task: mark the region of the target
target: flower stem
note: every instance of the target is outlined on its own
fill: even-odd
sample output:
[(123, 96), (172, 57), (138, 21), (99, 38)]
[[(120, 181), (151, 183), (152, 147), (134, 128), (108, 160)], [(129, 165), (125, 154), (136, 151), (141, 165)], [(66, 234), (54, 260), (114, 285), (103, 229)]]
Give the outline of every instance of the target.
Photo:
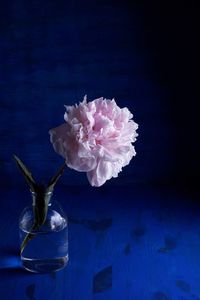
[(30, 232), (27, 233), (21, 245), (20, 252), (21, 256), (22, 254), (24, 250), (24, 249), (29, 241), (34, 238), (35, 234), (32, 233), (33, 230), (37, 229), (37, 225), (36, 224), (32, 224), (34, 225), (32, 226)]

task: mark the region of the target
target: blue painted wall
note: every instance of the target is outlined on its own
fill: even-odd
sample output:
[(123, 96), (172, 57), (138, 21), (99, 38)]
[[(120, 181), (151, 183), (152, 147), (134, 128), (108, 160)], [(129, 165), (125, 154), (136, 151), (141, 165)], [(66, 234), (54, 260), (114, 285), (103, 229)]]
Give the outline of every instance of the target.
[[(0, 120), (1, 142), (0, 154), (1, 166), (1, 183), (12, 184), (21, 180), (11, 158), (14, 152), (27, 163), (38, 178), (48, 180), (47, 174), (52, 174), (63, 161), (55, 154), (49, 141), (48, 130), (63, 123), (64, 105), (71, 105), (82, 100), (86, 93), (90, 100), (102, 96), (109, 98), (114, 97), (120, 107), (126, 106), (133, 112), (135, 121), (140, 124), (138, 141), (135, 145), (138, 154), (120, 175), (119, 179), (111, 180), (108, 185), (128, 184), (134, 182), (145, 183), (143, 182), (167, 183), (179, 179), (180, 169), (195, 167), (197, 152), (189, 158), (186, 154), (192, 150), (185, 147), (185, 136), (190, 134), (192, 115), (182, 116), (189, 109), (185, 104), (186, 95), (189, 88), (185, 83), (187, 74), (187, 65), (182, 66), (182, 58), (187, 61), (184, 55), (189, 49), (188, 45), (182, 48), (183, 36), (179, 34), (180, 18), (168, 7), (161, 9), (153, 3), (102, 1), (11, 1), (2, 3), (0, 14), (0, 102), (1, 116)], [(62, 182), (67, 185), (88, 184), (85, 175), (68, 169)], [(193, 101), (190, 96), (189, 103)], [(195, 146), (190, 145), (194, 151)], [(191, 112), (196, 112), (192, 107)]]

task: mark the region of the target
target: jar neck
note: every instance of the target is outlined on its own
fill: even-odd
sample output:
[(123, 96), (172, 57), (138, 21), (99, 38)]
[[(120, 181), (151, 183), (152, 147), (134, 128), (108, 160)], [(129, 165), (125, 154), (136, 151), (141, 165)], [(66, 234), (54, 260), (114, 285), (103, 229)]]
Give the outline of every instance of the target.
[(48, 206), (51, 206), (52, 202), (52, 198), (53, 192), (51, 192), (37, 193), (32, 191), (31, 190), (32, 200), (32, 205), (35, 206), (36, 204), (36, 202), (38, 198), (42, 198), (45, 199), (45, 202), (48, 203)]

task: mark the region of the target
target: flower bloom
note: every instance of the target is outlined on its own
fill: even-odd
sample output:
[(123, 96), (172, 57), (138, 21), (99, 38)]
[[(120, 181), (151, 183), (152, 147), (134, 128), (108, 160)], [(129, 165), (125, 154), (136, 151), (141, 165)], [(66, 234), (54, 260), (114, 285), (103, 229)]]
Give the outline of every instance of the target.
[(66, 111), (64, 115), (65, 123), (57, 127), (50, 130), (50, 139), (53, 145), (55, 151), (65, 159), (67, 166), (78, 171), (87, 172), (87, 178), (92, 186), (101, 186), (108, 180), (113, 177), (117, 177), (119, 172), (122, 171), (122, 167), (128, 165), (132, 157), (136, 155), (135, 149), (132, 143), (136, 141), (138, 125), (132, 119), (133, 116), (127, 108), (122, 108), (118, 107), (114, 99), (112, 100), (100, 98), (87, 102), (86, 95), (82, 102), (73, 106), (66, 106)]

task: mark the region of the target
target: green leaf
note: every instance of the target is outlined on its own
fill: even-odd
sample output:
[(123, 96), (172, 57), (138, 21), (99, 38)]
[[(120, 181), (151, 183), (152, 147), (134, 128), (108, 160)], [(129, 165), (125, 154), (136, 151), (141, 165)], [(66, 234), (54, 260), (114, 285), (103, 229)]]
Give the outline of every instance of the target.
[(39, 227), (43, 225), (46, 219), (48, 208), (49, 200), (50, 196), (43, 192), (37, 192), (35, 200), (34, 210), (35, 222), (36, 226), (38, 226)]
[(13, 157), (17, 165), (25, 178), (25, 179), (30, 187), (32, 191), (35, 191), (36, 185), (36, 183), (31, 173), (21, 160), (15, 155), (13, 155)]
[(57, 182), (63, 173), (66, 166), (65, 162), (58, 170), (54, 176), (52, 177), (47, 186), (46, 192), (49, 193), (47, 192), (52, 192)]

